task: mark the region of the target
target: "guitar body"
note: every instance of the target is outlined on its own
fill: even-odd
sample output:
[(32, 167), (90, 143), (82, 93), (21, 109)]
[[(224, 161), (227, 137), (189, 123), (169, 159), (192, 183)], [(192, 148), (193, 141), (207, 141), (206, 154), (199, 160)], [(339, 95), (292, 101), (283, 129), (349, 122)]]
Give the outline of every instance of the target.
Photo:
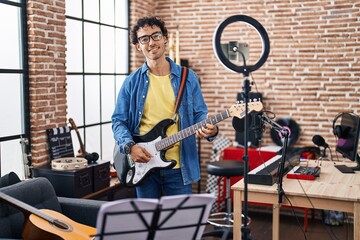
[(25, 224), (22, 235), (25, 240), (56, 240), (60, 239), (73, 240), (86, 240), (93, 239), (93, 237), (96, 233), (96, 229), (82, 224), (80, 224), (55, 211), (44, 209), (39, 211), (47, 215), (51, 216), (61, 222), (64, 227), (56, 226), (52, 224), (40, 217), (34, 214), (30, 214), (29, 218)]
[(166, 131), (168, 127), (174, 123), (174, 121), (170, 119), (166, 119), (161, 121), (157, 124), (147, 133), (143, 135), (134, 135), (133, 140), (139, 145), (145, 148), (153, 157), (149, 162), (145, 163), (139, 163), (132, 160), (130, 155), (120, 154), (117, 143), (114, 150), (114, 164), (120, 180), (123, 184), (129, 187), (133, 187), (141, 183), (148, 174), (152, 171), (156, 169), (166, 169), (174, 167), (176, 164), (176, 160), (166, 160), (165, 157), (166, 150), (157, 151), (155, 147), (155, 143), (166, 137)]

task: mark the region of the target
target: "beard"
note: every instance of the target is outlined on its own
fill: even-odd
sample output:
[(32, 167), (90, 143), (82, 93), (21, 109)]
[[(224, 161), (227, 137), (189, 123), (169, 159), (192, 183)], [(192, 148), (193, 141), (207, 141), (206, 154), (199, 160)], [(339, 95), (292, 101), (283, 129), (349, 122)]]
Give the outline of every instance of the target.
[(163, 46), (156, 45), (156, 46), (149, 47), (148, 51), (144, 54), (147, 59), (151, 60), (155, 60), (159, 59), (163, 57), (165, 53), (165, 46), (161, 47)]

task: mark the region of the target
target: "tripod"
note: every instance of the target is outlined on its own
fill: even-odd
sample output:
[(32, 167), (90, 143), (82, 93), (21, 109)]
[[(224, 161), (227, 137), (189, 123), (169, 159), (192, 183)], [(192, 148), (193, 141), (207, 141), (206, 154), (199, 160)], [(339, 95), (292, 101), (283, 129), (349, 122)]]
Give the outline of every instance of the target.
[[(235, 15), (229, 17), (222, 23), (218, 26), (215, 32), (214, 37), (214, 48), (216, 56), (223, 65), (229, 69), (235, 72), (239, 73), (243, 73), (245, 79), (243, 84), (244, 96), (245, 109), (244, 138), (244, 156), (243, 154), (244, 167), (244, 218), (247, 219), (248, 211), (247, 207), (248, 203), (248, 191), (247, 187), (248, 183), (248, 171), (249, 167), (248, 160), (248, 145), (247, 147), (249, 133), (248, 126), (248, 111), (249, 93), (251, 89), (249, 80), (248, 79), (249, 73), (256, 70), (264, 64), (269, 54), (270, 48), (270, 42), (266, 31), (262, 25), (256, 20), (248, 16), (244, 15)], [(258, 33), (262, 40), (263, 50), (261, 55), (257, 62), (253, 65), (247, 65), (245, 61), (246, 61), (246, 57), (244, 53), (240, 50), (238, 46), (233, 46), (234, 41), (230, 41), (225, 55), (221, 41), (221, 36), (225, 27), (234, 22), (244, 22), (249, 25), (253, 27)], [(229, 57), (229, 53), (238, 53), (242, 56), (243, 60), (243, 65), (237, 65), (233, 63)], [(249, 239), (250, 231), (247, 225), (246, 219), (245, 222), (241, 229), (244, 240)]]

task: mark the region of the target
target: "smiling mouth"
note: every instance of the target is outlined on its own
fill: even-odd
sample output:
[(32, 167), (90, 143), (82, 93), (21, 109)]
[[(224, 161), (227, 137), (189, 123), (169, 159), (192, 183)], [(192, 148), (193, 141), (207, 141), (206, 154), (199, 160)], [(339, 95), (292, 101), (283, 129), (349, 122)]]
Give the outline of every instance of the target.
[(158, 51), (160, 49), (157, 47), (153, 48), (152, 47), (149, 51), (149, 52)]

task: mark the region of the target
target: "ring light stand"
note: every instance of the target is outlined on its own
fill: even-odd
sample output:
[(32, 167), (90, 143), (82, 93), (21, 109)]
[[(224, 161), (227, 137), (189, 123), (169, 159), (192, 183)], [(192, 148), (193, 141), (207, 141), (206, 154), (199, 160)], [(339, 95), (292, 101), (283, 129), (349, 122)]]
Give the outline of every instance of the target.
[[(250, 82), (248, 78), (250, 72), (254, 71), (261, 67), (265, 62), (269, 54), (270, 49), (270, 45), (268, 36), (266, 31), (260, 23), (256, 20), (248, 16), (244, 15), (235, 15), (228, 18), (223, 22), (219, 25), (215, 31), (213, 45), (215, 53), (219, 61), (227, 68), (233, 71), (238, 73), (242, 73), (245, 79), (243, 83), (244, 99), (245, 108), (244, 125), (244, 153), (243, 157), (244, 165), (244, 212), (244, 219), (248, 219), (248, 173), (249, 166), (248, 159), (248, 139), (249, 135), (248, 124), (248, 109), (249, 93), (251, 90)], [(258, 33), (261, 38), (262, 43), (263, 47), (262, 50), (262, 54), (257, 63), (253, 65), (246, 65), (244, 54), (235, 46), (230, 49), (234, 52), (237, 52), (241, 54), (243, 59), (243, 66), (239, 66), (232, 63), (225, 55), (222, 49), (221, 44), (221, 37), (222, 33), (226, 26), (235, 22), (244, 22), (254, 28)], [(242, 239), (247, 240), (250, 236), (250, 230), (247, 225), (247, 221), (245, 220), (241, 229), (242, 233)]]

